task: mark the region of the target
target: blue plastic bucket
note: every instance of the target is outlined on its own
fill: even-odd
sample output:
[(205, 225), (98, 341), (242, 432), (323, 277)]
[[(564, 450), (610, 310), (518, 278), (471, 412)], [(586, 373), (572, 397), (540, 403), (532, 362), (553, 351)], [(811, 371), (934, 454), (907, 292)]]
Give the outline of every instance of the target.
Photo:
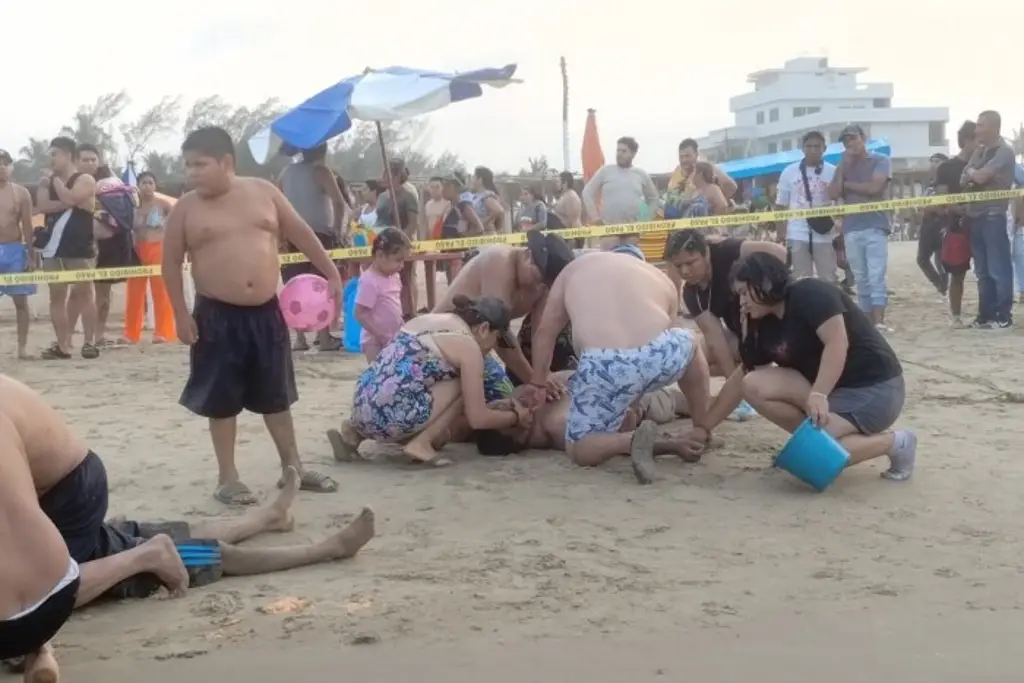
[(343, 344), (346, 351), (357, 353), (361, 352), (361, 344), (360, 340), (362, 328), (355, 316), (355, 303), (358, 290), (359, 277), (347, 281), (343, 291), (343, 305), (344, 323)]
[(821, 492), (828, 488), (844, 469), (849, 461), (849, 454), (838, 441), (827, 432), (814, 426), (809, 420), (805, 420), (792, 435), (775, 459), (774, 466), (787, 472)]

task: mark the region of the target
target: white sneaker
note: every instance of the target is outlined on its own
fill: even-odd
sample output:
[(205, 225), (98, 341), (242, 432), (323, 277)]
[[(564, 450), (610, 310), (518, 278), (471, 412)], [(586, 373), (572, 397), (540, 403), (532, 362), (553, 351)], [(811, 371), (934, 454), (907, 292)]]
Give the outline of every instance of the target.
[(950, 325), (951, 329), (965, 329), (966, 327), (962, 320), (960, 316), (951, 315), (950, 320)]

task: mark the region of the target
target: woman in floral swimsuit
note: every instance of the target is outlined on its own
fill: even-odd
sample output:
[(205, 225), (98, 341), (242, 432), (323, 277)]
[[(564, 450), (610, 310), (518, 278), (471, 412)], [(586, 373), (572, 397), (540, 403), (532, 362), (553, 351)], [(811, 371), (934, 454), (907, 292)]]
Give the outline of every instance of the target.
[(434, 444), (445, 441), (449, 425), (463, 413), (472, 429), (500, 429), (527, 423), (532, 415), (520, 406), (513, 412), (488, 409), (484, 388), (484, 358), (509, 331), (511, 311), (501, 300), (491, 297), (472, 298), (455, 296), (453, 313), (421, 315), (406, 323), (357, 381), (352, 413), (339, 430), (331, 430), (327, 433), (337, 460), (346, 461), (358, 459), (358, 445), (365, 440), (403, 443), (403, 453), (415, 460), (436, 465), (451, 464), (436, 453)]

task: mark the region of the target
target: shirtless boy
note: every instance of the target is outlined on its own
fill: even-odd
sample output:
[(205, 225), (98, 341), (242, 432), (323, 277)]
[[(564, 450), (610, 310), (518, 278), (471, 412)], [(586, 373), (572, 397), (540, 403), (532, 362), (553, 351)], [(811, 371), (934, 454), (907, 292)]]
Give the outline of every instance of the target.
[[(454, 311), (453, 299), (457, 294), (474, 298), (489, 296), (499, 298), (511, 308), (513, 320), (526, 316), (515, 347), (497, 347), (496, 352), (507, 367), (508, 372), (490, 355), (485, 360), (485, 398), (490, 402), (508, 394), (513, 385), (522, 384), (529, 380), (532, 371), (528, 355), (534, 334), (530, 321), (540, 320), (548, 288), (562, 270), (573, 258), (572, 250), (560, 236), (532, 231), (527, 233), (527, 246), (494, 245), (483, 248), (464, 265), (433, 312), (440, 313)], [(576, 360), (571, 345), (571, 333), (561, 329), (562, 334), (556, 349), (552, 352), (551, 369), (555, 371), (565, 369)]]
[[(374, 536), (374, 513), (367, 507), (342, 532), (318, 543), (298, 547), (242, 548), (232, 545), (262, 533), (290, 531), (295, 523), (289, 510), (300, 485), (297, 471), (286, 469), (283, 489), (272, 504), (226, 520), (213, 520), (193, 525), (183, 522), (142, 523), (121, 519), (106, 521), (109, 490), (104, 464), (34, 390), (11, 378), (0, 374), (0, 435), (14, 434), (22, 448), (18, 453), (0, 452), (0, 474), (17, 461), (27, 465), (28, 485), (34, 487), (33, 499), (63, 540), (61, 546), (81, 568), (81, 583), (72, 601), (77, 608), (98, 599), (146, 598), (164, 586), (174, 595), (183, 594), (189, 586), (204, 585), (224, 575), (248, 575), (265, 573), (351, 557)], [(22, 552), (8, 557), (24, 557)]]
[[(334, 299), (341, 301), (342, 282), (338, 271), (311, 228), (303, 221), (278, 188), (263, 179), (235, 177), (234, 146), (228, 133), (216, 126), (193, 130), (182, 145), (189, 183), (194, 189), (178, 201), (166, 220), (162, 271), (174, 313), (179, 340), (191, 346), (190, 375), (179, 402), (194, 413), (207, 418), (219, 470), (219, 481), (213, 497), (224, 504), (249, 505), (257, 501), (251, 490), (241, 481), (235, 465), (236, 420), (243, 409), (262, 415), (278, 452), (283, 472), (293, 466), (300, 474), (302, 490), (333, 493), (338, 485), (325, 475), (301, 467), (290, 407), (297, 399), (289, 335), (276, 296), (279, 279), (278, 246), (282, 238), (302, 252), (327, 279)], [(182, 267), (186, 254), (190, 261), (197, 295), (194, 310), (189, 312), (184, 295)]]
[(580, 354), (578, 368), (569, 381), (570, 406), (565, 430), (566, 452), (578, 465), (597, 466), (616, 456), (630, 454), (640, 483), (654, 481), (652, 430), (619, 431), (632, 406), (647, 392), (678, 382), (692, 415), (695, 427), (683, 440), (680, 447), (691, 453), (699, 453), (711, 436), (701, 426), (707, 418), (710, 377), (707, 362), (693, 333), (678, 326), (678, 295), (668, 277), (655, 267), (643, 261), (607, 251), (582, 255), (566, 266), (552, 286), (535, 337), (531, 388), (523, 394), (527, 402), (539, 403), (550, 378), (550, 362), (558, 332), (571, 323), (574, 343)]
[(23, 443), (9, 421), (0, 414), (0, 520), (0, 553), (5, 557), (0, 567), (0, 660), (24, 659), (26, 683), (57, 683), (58, 667), (49, 643), (72, 613), (80, 586), (79, 565), (71, 558), (59, 532), (41, 509), (36, 494)]
[[(8, 151), (0, 149), (0, 275), (25, 273), (34, 270), (37, 256), (32, 246), (32, 199), (27, 189), (12, 182), (13, 158)], [(0, 296), (5, 294), (11, 297), (16, 311), (17, 339), (17, 354), (20, 359), (28, 358), (26, 347), (31, 315), (28, 304), (28, 297), (36, 292), (36, 284), (0, 286)]]

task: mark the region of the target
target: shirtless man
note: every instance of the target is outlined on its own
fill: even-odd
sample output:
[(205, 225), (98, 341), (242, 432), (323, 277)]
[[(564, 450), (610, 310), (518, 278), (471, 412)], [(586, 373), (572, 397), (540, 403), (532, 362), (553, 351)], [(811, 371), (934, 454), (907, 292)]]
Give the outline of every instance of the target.
[(80, 587), (79, 566), (71, 557), (58, 531), (40, 508), (26, 458), (25, 447), (9, 420), (0, 415), (0, 520), (0, 551), (5, 559), (0, 564), (0, 660), (23, 659), (26, 683), (57, 683), (59, 673), (50, 642), (72, 613)]
[[(518, 347), (497, 347), (497, 355), (506, 364), (508, 372), (490, 354), (485, 361), (485, 399), (491, 401), (506, 396), (514, 385), (525, 383), (531, 376), (531, 367), (528, 355), (533, 338), (531, 321), (540, 320), (548, 288), (562, 270), (573, 258), (572, 250), (560, 236), (530, 230), (525, 247), (496, 245), (483, 248), (464, 265), (433, 312), (440, 313), (454, 311), (453, 299), (457, 294), (474, 298), (489, 296), (499, 298), (511, 308), (513, 320), (526, 316), (518, 337)], [(576, 361), (571, 346), (571, 334), (568, 329), (563, 329), (557, 348), (552, 353), (551, 370), (562, 370)]]
[[(341, 301), (342, 282), (338, 270), (311, 228), (303, 221), (278, 188), (263, 179), (235, 177), (234, 146), (228, 133), (216, 126), (194, 130), (182, 144), (189, 184), (195, 189), (180, 198), (166, 220), (162, 271), (175, 317), (178, 336), (182, 343), (191, 345), (190, 374), (179, 402), (194, 413), (207, 418), (219, 470), (219, 481), (213, 497), (224, 504), (251, 505), (257, 501), (251, 490), (241, 481), (235, 465), (236, 420), (243, 408), (262, 415), (278, 452), (283, 473), (291, 466), (300, 472), (303, 491), (334, 492), (338, 485), (325, 475), (301, 467), (290, 407), (297, 399), (289, 335), (276, 296), (279, 279), (278, 245), (282, 238), (296, 246), (327, 279), (333, 297)], [(187, 253), (197, 293), (194, 311), (189, 312), (184, 295), (182, 266)]]
[[(289, 509), (301, 484), (296, 469), (286, 469), (283, 489), (272, 504), (226, 520), (211, 520), (192, 525), (182, 521), (143, 523), (121, 519), (105, 521), (109, 493), (105, 465), (40, 395), (15, 379), (0, 374), (0, 437), (14, 436), (22, 448), (14, 454), (0, 448), (0, 473), (5, 473), (16, 462), (27, 463), (26, 476), (42, 511), (56, 529), (64, 549), (81, 568), (81, 584), (72, 602), (77, 608), (99, 599), (147, 598), (164, 586), (173, 595), (183, 594), (189, 586), (204, 585), (225, 575), (248, 575), (266, 573), (351, 557), (374, 536), (374, 514), (366, 507), (343, 531), (323, 541), (305, 546), (265, 548), (238, 548), (234, 544), (262, 533), (291, 531), (295, 523)], [(6, 558), (26, 555), (5, 553)]]
[[(52, 172), (44, 175), (37, 186), (35, 211), (45, 215), (45, 229), (41, 232), (35, 245), (41, 250), (43, 271), (89, 270), (95, 267), (96, 253), (93, 223), (96, 182), (89, 170), (93, 169), (90, 156), (84, 169), (76, 169), (77, 155), (75, 141), (63, 136), (52, 139), (49, 152)], [(69, 309), (81, 313), (84, 337), (81, 354), (84, 359), (96, 359), (99, 355), (95, 340), (97, 318), (94, 283), (86, 282), (49, 284), (50, 315), (56, 338), (55, 342), (40, 355), (47, 360), (70, 359), (73, 329), (70, 322)]]
[[(506, 455), (528, 449), (547, 449), (564, 451), (566, 446), (565, 433), (571, 401), (567, 392), (556, 399), (538, 407), (533, 416), (532, 424), (526, 430), (516, 427), (500, 430), (478, 430), (473, 435), (479, 452), (483, 455)], [(666, 423), (686, 414), (685, 400), (682, 394), (676, 390), (665, 388), (644, 395), (639, 402), (635, 413), (626, 418), (619, 430), (653, 429), (654, 425)], [(700, 453), (694, 453), (675, 442), (654, 440), (654, 454), (676, 454), (690, 463), (700, 460)], [(525, 389), (521, 387), (515, 390), (510, 398), (492, 402), (488, 407), (495, 409), (514, 410), (512, 403)], [(552, 373), (555, 380), (563, 385), (568, 383), (574, 371), (569, 370)]]
[[(27, 273), (35, 270), (37, 255), (32, 246), (33, 235), (32, 220), (32, 199), (27, 189), (12, 182), (13, 158), (8, 151), (0, 149), (0, 275)], [(31, 316), (28, 304), (28, 297), (36, 292), (36, 284), (0, 285), (0, 296), (5, 294), (11, 297), (16, 311), (17, 339), (17, 358), (24, 359), (29, 358), (26, 349)]]
[(550, 363), (557, 335), (568, 324), (572, 325), (574, 345), (579, 353), (579, 365), (569, 382), (570, 406), (565, 430), (566, 452), (578, 465), (597, 466), (616, 456), (630, 454), (639, 482), (648, 484), (654, 479), (652, 430), (620, 431), (632, 406), (646, 393), (678, 381), (692, 415), (694, 427), (683, 439), (680, 447), (693, 454), (701, 452), (711, 436), (703, 425), (708, 413), (709, 377), (708, 364), (693, 333), (680, 327), (678, 320), (678, 295), (667, 276), (649, 263), (607, 251), (582, 255), (566, 266), (552, 286), (536, 333), (530, 387), (524, 394), (524, 402), (540, 403), (551, 378)]

